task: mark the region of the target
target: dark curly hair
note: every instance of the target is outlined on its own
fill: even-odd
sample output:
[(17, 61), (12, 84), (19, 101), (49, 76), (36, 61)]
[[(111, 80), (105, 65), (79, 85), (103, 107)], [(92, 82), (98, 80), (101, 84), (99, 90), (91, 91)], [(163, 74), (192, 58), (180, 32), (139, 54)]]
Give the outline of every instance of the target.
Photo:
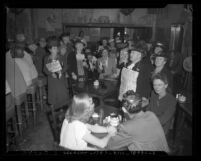
[(47, 38), (47, 49), (51, 49), (51, 48), (56, 46), (57, 48), (59, 45), (59, 41), (58, 37), (55, 36), (51, 36)]
[(142, 110), (141, 101), (141, 96), (133, 91), (134, 90), (129, 90), (124, 94), (123, 95), (123, 101), (122, 99), (123, 106), (128, 112), (134, 114), (132, 113), (137, 113), (141, 111)]

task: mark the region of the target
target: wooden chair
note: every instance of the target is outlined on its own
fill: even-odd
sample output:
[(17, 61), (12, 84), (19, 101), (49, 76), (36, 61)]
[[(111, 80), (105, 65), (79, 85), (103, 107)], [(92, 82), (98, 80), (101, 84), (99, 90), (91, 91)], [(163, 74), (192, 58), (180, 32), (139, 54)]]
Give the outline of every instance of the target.
[(33, 124), (35, 127), (37, 119), (36, 116), (37, 109), (36, 108), (36, 102), (37, 104), (36, 99), (36, 91), (37, 85), (35, 84), (30, 85), (27, 89), (26, 94), (27, 94), (27, 98), (28, 110), (32, 112), (33, 114)]
[(59, 144), (60, 137), (60, 133), (62, 124), (65, 117), (65, 114), (68, 107), (68, 105), (63, 106), (59, 108), (57, 108), (55, 109), (53, 105), (49, 105), (48, 107), (47, 105), (46, 113), (48, 120), (53, 136), (54, 140), (56, 144)]
[(41, 111), (44, 111), (44, 106), (43, 95), (44, 95), (43, 91), (45, 91), (45, 87), (47, 84), (46, 78), (44, 77), (39, 77), (37, 81), (38, 90), (37, 95), (38, 93), (38, 100), (40, 104), (40, 107)]

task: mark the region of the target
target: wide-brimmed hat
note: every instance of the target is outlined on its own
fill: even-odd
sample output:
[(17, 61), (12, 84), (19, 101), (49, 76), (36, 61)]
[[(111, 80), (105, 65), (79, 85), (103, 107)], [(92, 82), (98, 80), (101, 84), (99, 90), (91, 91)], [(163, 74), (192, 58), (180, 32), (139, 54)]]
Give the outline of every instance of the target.
[(160, 57), (164, 57), (164, 58), (168, 59), (169, 57), (166, 52), (162, 51), (161, 51), (157, 53), (155, 53), (153, 54), (153, 58)]
[(140, 48), (132, 48), (134, 49), (130, 49), (129, 52), (130, 54), (133, 50), (134, 51), (141, 53), (143, 59), (146, 55), (146, 51), (144, 49)]

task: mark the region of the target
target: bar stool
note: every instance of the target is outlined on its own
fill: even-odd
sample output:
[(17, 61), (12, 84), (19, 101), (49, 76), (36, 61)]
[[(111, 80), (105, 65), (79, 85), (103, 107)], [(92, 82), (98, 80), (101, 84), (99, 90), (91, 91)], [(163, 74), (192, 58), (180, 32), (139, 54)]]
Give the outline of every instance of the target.
[(10, 146), (13, 142), (15, 146), (16, 144), (16, 139), (18, 135), (16, 120), (16, 115), (15, 110), (14, 99), (11, 94), (12, 93), (8, 93), (7, 95), (6, 93), (6, 135), (7, 139), (6, 142), (7, 152), (10, 148)]
[[(23, 132), (23, 126), (27, 126), (29, 119), (29, 113), (28, 109), (27, 100), (26, 93), (24, 93), (14, 98), (15, 105), (16, 109), (17, 119), (17, 124), (19, 132), (19, 135), (22, 136)], [(22, 108), (22, 106), (24, 103), (24, 110)], [(22, 112), (24, 111), (25, 114), (24, 116)], [(26, 121), (23, 121), (24, 120)]]
[(39, 77), (37, 81), (38, 91), (37, 93), (38, 95), (40, 106), (41, 111), (44, 111), (43, 102), (44, 104), (43, 99), (43, 91), (45, 91), (45, 87), (47, 83), (46, 80), (46, 78), (44, 77)]
[[(37, 119), (36, 118), (36, 110), (37, 112), (36, 106), (36, 102), (37, 104), (36, 99), (36, 90), (37, 86), (35, 83), (33, 84), (28, 87), (26, 92), (27, 96), (28, 111), (31, 111), (33, 114), (33, 124), (35, 127)], [(29, 97), (30, 96), (32, 97)]]

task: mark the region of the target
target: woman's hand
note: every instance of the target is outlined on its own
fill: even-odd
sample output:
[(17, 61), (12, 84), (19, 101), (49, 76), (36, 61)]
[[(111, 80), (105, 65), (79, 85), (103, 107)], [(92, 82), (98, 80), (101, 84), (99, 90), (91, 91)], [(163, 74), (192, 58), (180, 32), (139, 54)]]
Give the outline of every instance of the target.
[(52, 73), (52, 77), (54, 78), (58, 78), (57, 77), (55, 73)]
[(115, 136), (117, 132), (117, 129), (116, 128), (112, 126), (108, 126), (107, 129), (108, 134), (112, 136)]

